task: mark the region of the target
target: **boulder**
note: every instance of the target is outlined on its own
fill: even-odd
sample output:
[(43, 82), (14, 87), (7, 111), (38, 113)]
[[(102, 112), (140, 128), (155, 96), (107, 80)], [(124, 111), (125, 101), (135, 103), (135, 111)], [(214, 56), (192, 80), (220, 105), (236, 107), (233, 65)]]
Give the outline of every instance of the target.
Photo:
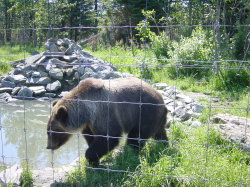
[(11, 100), (12, 100), (12, 98), (10, 94), (8, 93), (1, 93), (0, 96), (0, 101), (4, 101), (7, 102)]
[(54, 93), (46, 93), (45, 92), (44, 97), (52, 98), (56, 97), (56, 94)]
[(41, 73), (37, 71), (33, 72), (32, 71), (31, 77), (34, 78), (40, 78), (41, 77)]
[(28, 97), (26, 98), (31, 97), (33, 96), (33, 91), (30, 89), (26, 87), (23, 87), (18, 91), (17, 96), (22, 97)]
[(14, 88), (16, 86), (15, 83), (8, 81), (3, 80), (1, 83), (3, 87), (7, 87)]
[(58, 91), (61, 87), (62, 86), (60, 82), (60, 80), (59, 82), (58, 80), (54, 82), (49, 84), (46, 86), (46, 90), (49, 92), (54, 92)]
[(61, 69), (55, 68), (56, 69), (51, 69), (49, 72), (50, 77), (54, 79), (61, 80), (63, 79), (63, 73)]
[(25, 64), (33, 64), (37, 62), (37, 61), (43, 57), (43, 56), (42, 52), (41, 54), (37, 54), (29, 57), (24, 60)]
[(166, 83), (156, 83), (152, 85), (153, 87), (157, 89), (162, 90), (169, 87), (168, 86)]
[(27, 85), (46, 85), (51, 82), (51, 79), (47, 77), (42, 77), (38, 78), (28, 78), (26, 82)]
[(204, 106), (199, 104), (193, 103), (195, 104), (191, 104), (191, 108), (193, 112), (197, 113), (201, 113), (203, 111), (204, 107)]
[(22, 87), (17, 87), (13, 88), (13, 89), (11, 93), (12, 96), (13, 94), (13, 96), (17, 94), (21, 88)]
[(19, 186), (20, 182), (20, 181), (22, 170), (21, 166), (17, 164), (16, 164), (11, 167), (5, 170), (0, 173), (0, 182), (1, 186), (9, 186), (11, 183), (11, 186)]
[(20, 74), (18, 75), (13, 75), (8, 77), (8, 78), (10, 81), (16, 83), (14, 84), (25, 83), (26, 81), (26, 77)]
[(14, 88), (6, 87), (2, 87), (4, 88), (0, 88), (0, 93), (6, 93), (4, 92), (8, 93), (11, 93), (13, 89)]
[(33, 91), (34, 96), (40, 96), (44, 95), (46, 91), (44, 86), (33, 86), (28, 88)]

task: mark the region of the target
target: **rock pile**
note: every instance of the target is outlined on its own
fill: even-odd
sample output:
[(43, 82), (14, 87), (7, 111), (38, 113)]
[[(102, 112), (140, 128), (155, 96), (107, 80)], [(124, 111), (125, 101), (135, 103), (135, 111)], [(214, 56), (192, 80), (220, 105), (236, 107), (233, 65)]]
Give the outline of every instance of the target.
[(18, 63), (14, 63), (15, 69), (4, 76), (0, 76), (0, 93), (7, 93), (13, 96), (24, 97), (58, 97), (62, 91), (67, 91), (74, 87), (82, 80), (91, 77), (106, 79), (124, 77), (131, 76), (128, 74), (123, 74), (118, 71), (108, 63), (100, 59), (94, 57), (90, 54), (82, 50), (82, 48), (73, 41), (66, 38), (57, 40), (49, 39), (45, 45), (47, 51), (43, 53), (34, 55), (22, 60)]
[[(191, 120), (192, 121), (192, 125), (197, 126), (201, 126), (201, 123), (194, 118), (196, 118), (201, 115), (202, 112), (205, 107), (194, 100), (190, 97), (185, 95), (178, 90), (173, 86), (168, 86), (167, 84), (163, 83), (154, 83), (156, 84), (151, 85), (159, 91), (163, 96), (164, 102), (165, 103), (170, 115), (175, 117), (176, 120), (183, 121)], [(169, 124), (171, 123), (171, 119), (168, 123)]]

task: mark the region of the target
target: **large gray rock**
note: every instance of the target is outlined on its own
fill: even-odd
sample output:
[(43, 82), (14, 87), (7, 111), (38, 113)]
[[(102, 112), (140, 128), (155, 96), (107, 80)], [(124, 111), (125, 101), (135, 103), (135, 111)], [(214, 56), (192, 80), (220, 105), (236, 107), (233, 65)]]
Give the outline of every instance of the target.
[(42, 59), (43, 54), (41, 53), (42, 54), (37, 54), (29, 57), (25, 59), (25, 64), (31, 64), (36, 63), (41, 57)]
[(0, 101), (4, 101), (7, 102), (11, 100), (12, 100), (12, 98), (10, 94), (8, 93), (1, 93), (0, 96)]
[(52, 98), (56, 97), (56, 94), (54, 93), (46, 93), (45, 92), (44, 97)]
[(3, 186), (7, 186), (11, 184), (13, 184), (13, 186), (17, 186), (20, 185), (20, 179), (22, 171), (22, 168), (20, 167), (21, 166), (16, 164), (11, 167), (5, 170), (0, 173), (0, 184)]
[(191, 104), (191, 108), (193, 112), (197, 113), (201, 113), (205, 107), (202, 105), (194, 103), (195, 104)]
[(215, 128), (217, 128), (222, 134), (224, 136), (229, 140), (233, 142), (235, 142), (241, 145), (242, 145), (243, 148), (247, 150), (250, 150), (250, 119), (245, 117), (240, 117), (228, 114), (218, 114), (214, 116), (213, 116), (211, 120), (214, 124)]
[(13, 96), (17, 94), (21, 88), (22, 87), (17, 87), (13, 88), (13, 89), (11, 93), (12, 96), (13, 94)]
[[(84, 66), (81, 66), (77, 67), (76, 71), (81, 75), (83, 75), (85, 72), (85, 67)], [(88, 71), (88, 68), (86, 68), (86, 71)]]
[(46, 90), (49, 92), (54, 92), (58, 91), (61, 87), (62, 86), (60, 82), (60, 80), (59, 82), (58, 80), (54, 82), (49, 84), (46, 86)]
[(2, 80), (1, 84), (2, 84), (3, 87), (7, 87), (14, 88), (16, 86), (15, 83), (8, 81)]
[(27, 79), (26, 84), (31, 85), (46, 85), (51, 82), (51, 79), (47, 77), (42, 77), (40, 78), (29, 78)]
[(165, 83), (156, 83), (152, 85), (153, 87), (157, 89), (162, 90), (168, 87), (169, 86)]
[(26, 77), (20, 74), (21, 75), (13, 75), (8, 77), (8, 79), (12, 82), (17, 83), (15, 84), (24, 83), (26, 82)]
[(31, 77), (34, 78), (40, 78), (41, 77), (41, 73), (37, 71), (33, 72), (32, 71)]
[(26, 87), (23, 87), (18, 91), (17, 96), (22, 97), (32, 97), (33, 95), (33, 91), (30, 89)]
[(0, 93), (6, 93), (4, 92), (8, 93), (11, 93), (13, 88), (7, 87), (2, 87), (4, 88), (0, 88)]
[(63, 78), (63, 73), (61, 69), (55, 68), (56, 69), (51, 69), (49, 72), (50, 77), (54, 79), (62, 80)]
[(65, 72), (67, 77), (69, 77), (73, 75), (74, 74), (74, 70), (71, 68), (67, 69)]
[(46, 91), (44, 86), (33, 86), (28, 88), (33, 91), (34, 96), (40, 96), (44, 95)]

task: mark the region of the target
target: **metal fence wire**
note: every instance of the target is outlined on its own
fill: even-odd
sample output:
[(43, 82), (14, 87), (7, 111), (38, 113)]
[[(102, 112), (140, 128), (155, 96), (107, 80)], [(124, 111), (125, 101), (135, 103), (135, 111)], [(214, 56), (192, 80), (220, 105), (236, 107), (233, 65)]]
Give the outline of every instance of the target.
[[(76, 169), (90, 170), (96, 172), (103, 171), (102, 175), (106, 175), (108, 183), (111, 187), (113, 182), (111, 178), (112, 173), (116, 173), (127, 174), (131, 176), (135, 175), (139, 177), (146, 175), (151, 177), (152, 181), (156, 178), (162, 177), (167, 181), (176, 180), (180, 182), (185, 180), (194, 181), (202, 181), (204, 185), (235, 186), (235, 185), (244, 186), (250, 185), (250, 181), (242, 176), (242, 180), (236, 181), (227, 180), (227, 177), (223, 178), (211, 177), (207, 171), (212, 169), (208, 167), (209, 157), (211, 148), (220, 149), (222, 153), (224, 149), (234, 148), (243, 149), (242, 145), (238, 144), (221, 144), (211, 143), (209, 137), (213, 126), (212, 118), (217, 109), (225, 113), (230, 110), (239, 111), (245, 111), (245, 123), (244, 136), (248, 138), (249, 120), (249, 111), (250, 107), (249, 100), (250, 94), (247, 92), (247, 103), (240, 106), (242, 107), (228, 105), (228, 106), (221, 105), (212, 101), (217, 97), (211, 89), (206, 98), (208, 101), (204, 108), (207, 112), (206, 133), (206, 140), (199, 142), (195, 141), (195, 136), (192, 141), (183, 141), (175, 136), (173, 128), (179, 128), (179, 122), (174, 115), (168, 115), (167, 121), (171, 121), (170, 128), (167, 133), (170, 138), (169, 141), (163, 140), (146, 139), (142, 138), (140, 132), (138, 137), (134, 138), (129, 138), (125, 136), (111, 136), (108, 128), (106, 134), (99, 134), (95, 135), (89, 134), (83, 134), (80, 132), (60, 132), (50, 129), (47, 133), (64, 134), (68, 134), (77, 137), (77, 152), (75, 157), (79, 159)], [(135, 140), (139, 142), (149, 141), (149, 143), (153, 142), (157, 144), (161, 143), (165, 144), (169, 143), (169, 146), (172, 150), (177, 149), (182, 145), (190, 145), (206, 148), (204, 153), (203, 159), (196, 162), (203, 162), (203, 174), (199, 176), (191, 173), (187, 175), (173, 175), (174, 165), (169, 171), (164, 174), (159, 174), (153, 171), (139, 170), (133, 170), (120, 168), (119, 165), (114, 169), (112, 162), (102, 163), (98, 166), (85, 165), (81, 163), (85, 154), (79, 139), (83, 136), (98, 138), (106, 138), (109, 143), (109, 139), (128, 140)], [(106, 50), (108, 55), (95, 57), (109, 59), (109, 64), (105, 64), (95, 63), (99, 66), (112, 66), (118, 69), (122, 67), (129, 67), (139, 70), (141, 83), (140, 98), (138, 102), (116, 101), (112, 101), (111, 97), (108, 93), (107, 100), (90, 100), (78, 98), (69, 100), (76, 102), (78, 106), (81, 103), (102, 103), (108, 106), (107, 116), (107, 121), (102, 122), (108, 127), (110, 123), (111, 112), (110, 108), (112, 104), (125, 105), (134, 105), (139, 107), (139, 129), (141, 128), (142, 106), (153, 106), (160, 107), (167, 104), (142, 103), (143, 80), (146, 78), (144, 74), (146, 70), (167, 69), (172, 68), (176, 73), (175, 81), (172, 83), (174, 87), (174, 94), (165, 97), (173, 99), (174, 112), (177, 106), (177, 90), (181, 77), (180, 70), (191, 69), (203, 69), (208, 71), (217, 69), (224, 70), (240, 70), (250, 71), (250, 61), (246, 60), (237, 60), (233, 59), (225, 60), (216, 59), (207, 61), (201, 60), (178, 59), (147, 57), (148, 44), (144, 41), (142, 45), (145, 50), (143, 56), (125, 56), (113, 55), (112, 47)], [(0, 111), (0, 119), (1, 171), (9, 166), (7, 160), (16, 160), (17, 163), (24, 162), (28, 168), (35, 162), (39, 162), (39, 160), (32, 160), (29, 156), (32, 151), (29, 146), (30, 144), (29, 139), (30, 133), (33, 129), (27, 125), (27, 114), (29, 111), (26, 107), (30, 100), (43, 101), (49, 102), (48, 106), (50, 115), (52, 112), (52, 102), (54, 98), (35, 97), (13, 96), (13, 97), (22, 101), (22, 107), (23, 115), (22, 119), (18, 119), (19, 123), (23, 123), (23, 127), (17, 127), (13, 125), (4, 125), (5, 113), (5, 108), (8, 104), (1, 104)], [(18, 31), (22, 32), (24, 36), (31, 30), (40, 30), (49, 32), (65, 30), (84, 29), (108, 29), (112, 32), (116, 29), (138, 28), (143, 26), (129, 25), (117, 26), (119, 25), (105, 26), (107, 25), (92, 27), (87, 26), (71, 27), (53, 27), (53, 24), (43, 28), (28, 28), (22, 27), (8, 29), (14, 31)], [(14, 130), (21, 132), (20, 136), (24, 136), (24, 145), (25, 153), (22, 158), (18, 155), (6, 154), (6, 144), (3, 133)], [(172, 25), (160, 26), (152, 25), (146, 27), (153, 28), (180, 28), (187, 27), (194, 28), (200, 26), (210, 28), (228, 28), (243, 27), (250, 28), (250, 25), (218, 25)], [(53, 171), (52, 180), (55, 181), (55, 169), (58, 164), (53, 151), (50, 152), (50, 166)], [(112, 59), (133, 59), (138, 63), (130, 64), (112, 64)], [(68, 66), (76, 66), (91, 67), (94, 63), (75, 63)], [(45, 130), (42, 128), (31, 135), (44, 134), (44, 141), (48, 140), (47, 139)], [(0, 55), (0, 66), (2, 63), (1, 58), (7, 57), (18, 56), (18, 55), (5, 54)], [(25, 58), (29, 56), (24, 47), (23, 55), (19, 55), (21, 59)], [(79, 110), (77, 110), (78, 116), (78, 123), (80, 123), (79, 114)], [(214, 72), (213, 77), (220, 76)], [(109, 91), (111, 82), (112, 79), (109, 79)], [(173, 157), (168, 156), (168, 159), (177, 159)], [(0, 31), (9, 30), (7, 29), (0, 28)], [(244, 171), (238, 171), (239, 175)], [(61, 68), (68, 68), (66, 65)], [(108, 150), (110, 145), (107, 143)], [(23, 46), (27, 44), (23, 42)], [(176, 62), (174, 64), (168, 62)], [(78, 83), (81, 81), (79, 77)], [(248, 171), (250, 169), (248, 163)], [(192, 182), (189, 183), (192, 187)], [(167, 166), (162, 165), (163, 168)], [(163, 63), (158, 63), (160, 61)]]

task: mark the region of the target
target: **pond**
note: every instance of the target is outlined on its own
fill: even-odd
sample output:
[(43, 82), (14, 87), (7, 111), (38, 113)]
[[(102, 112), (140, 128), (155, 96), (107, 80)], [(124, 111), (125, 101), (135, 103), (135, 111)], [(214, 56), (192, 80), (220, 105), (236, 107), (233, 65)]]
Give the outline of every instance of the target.
[(47, 143), (47, 135), (46, 128), (48, 120), (50, 115), (51, 107), (51, 101), (37, 100), (27, 101), (23, 101), (20, 100), (7, 103), (0, 102), (0, 163), (9, 166), (16, 164), (20, 164), (27, 159), (30, 166), (34, 169), (41, 169), (47, 167), (51, 167), (53, 161), (54, 167), (70, 163), (74, 160), (80, 156), (84, 156), (87, 145), (82, 137), (76, 134), (70, 139), (67, 143), (57, 150), (55, 150), (53, 156), (52, 155), (51, 151), (46, 149)]

